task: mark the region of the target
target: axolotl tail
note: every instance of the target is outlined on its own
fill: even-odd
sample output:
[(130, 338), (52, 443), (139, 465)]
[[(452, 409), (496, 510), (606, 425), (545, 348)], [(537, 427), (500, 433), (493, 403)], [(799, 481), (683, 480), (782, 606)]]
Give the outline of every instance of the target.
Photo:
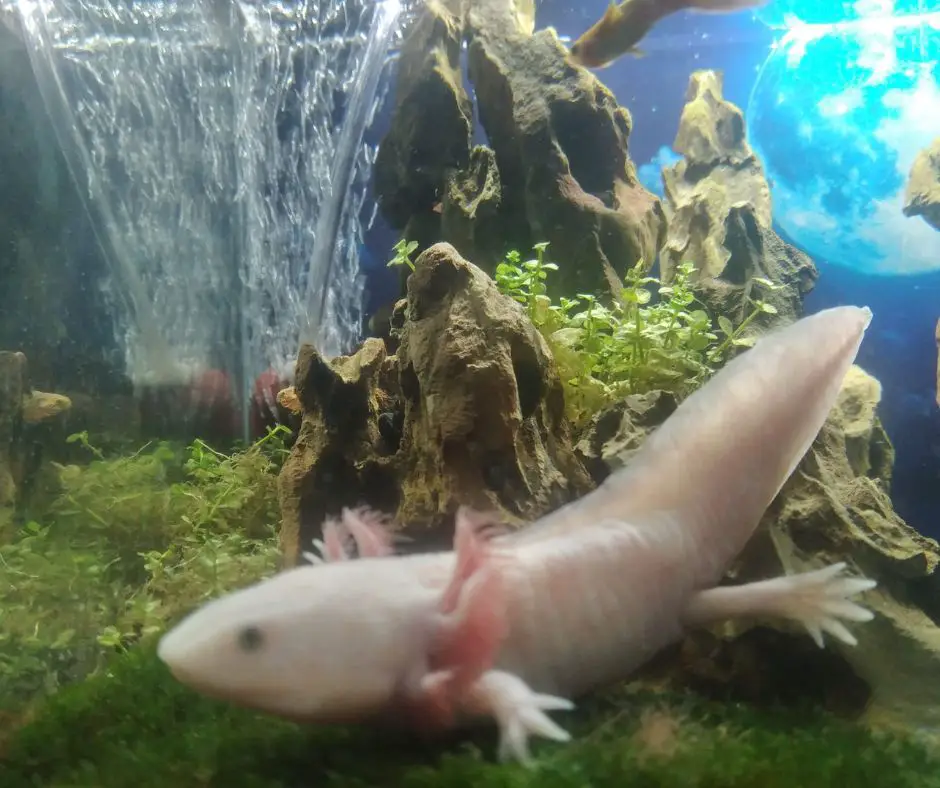
[(683, 531), (698, 542), (700, 561), (693, 581), (697, 586), (715, 583), (744, 546), (765, 511), (816, 438), (838, 396), (844, 377), (853, 363), (871, 317), (870, 309), (847, 306), (827, 309), (760, 338), (753, 347), (732, 360), (703, 387), (683, 402), (673, 415), (650, 437), (625, 468), (611, 476), (595, 492), (555, 512), (518, 537), (521, 543), (593, 522), (618, 520), (639, 526), (661, 522), (665, 518), (682, 525)]

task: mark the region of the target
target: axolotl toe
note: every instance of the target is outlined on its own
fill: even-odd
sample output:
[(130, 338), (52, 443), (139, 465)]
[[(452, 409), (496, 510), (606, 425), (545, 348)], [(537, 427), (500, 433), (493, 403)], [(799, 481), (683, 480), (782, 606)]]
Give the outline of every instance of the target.
[(850, 646), (857, 642), (845, 623), (870, 621), (872, 614), (852, 598), (876, 585), (872, 580), (845, 576), (845, 563), (738, 586), (718, 585), (751, 536), (761, 517), (815, 439), (833, 405), (872, 317), (867, 308), (840, 307), (823, 311), (761, 338), (679, 406), (625, 467), (590, 494), (511, 534), (490, 519), (467, 509), (458, 510), (453, 551), (396, 556), (385, 520), (368, 510), (347, 510), (327, 524), (311, 562), (204, 605), (163, 637), (158, 652), (176, 677), (200, 692), (291, 719), (318, 723), (370, 721), (389, 717), (432, 730), (493, 719), (500, 728), (500, 757), (527, 760), (531, 735), (565, 741), (569, 735), (548, 713), (573, 708), (573, 698), (623, 679), (690, 629), (737, 616), (776, 616), (799, 623), (822, 647), (824, 632)]

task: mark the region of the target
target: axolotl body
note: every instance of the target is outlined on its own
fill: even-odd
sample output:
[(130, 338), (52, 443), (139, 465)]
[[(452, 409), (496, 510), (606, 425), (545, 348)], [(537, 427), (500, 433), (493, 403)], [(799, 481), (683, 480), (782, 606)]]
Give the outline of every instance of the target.
[(530, 735), (565, 741), (570, 735), (546, 713), (573, 708), (572, 698), (624, 679), (689, 629), (737, 616), (786, 618), (803, 625), (821, 647), (823, 631), (851, 646), (857, 642), (842, 621), (867, 622), (873, 615), (850, 598), (875, 586), (873, 580), (844, 576), (845, 563), (738, 586), (718, 585), (765, 511), (815, 439), (831, 409), (872, 316), (868, 308), (838, 307), (807, 317), (759, 339), (686, 400), (623, 467), (590, 494), (513, 533), (503, 530), (489, 517), (462, 507), (456, 515), (454, 550), (396, 556), (384, 518), (365, 509), (344, 511), (340, 519), (327, 521), (313, 564), (296, 567), (209, 603), (188, 616), (161, 639), (158, 653), (178, 679), (203, 693), (298, 721), (348, 723), (387, 719), (433, 730), (493, 719), (500, 729), (500, 757), (527, 760)]

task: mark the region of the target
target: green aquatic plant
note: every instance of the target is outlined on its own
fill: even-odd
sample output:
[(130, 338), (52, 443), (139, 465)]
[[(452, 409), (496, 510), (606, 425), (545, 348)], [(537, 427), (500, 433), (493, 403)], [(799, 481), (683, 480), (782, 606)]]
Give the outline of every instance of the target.
[(226, 786), (230, 788), (281, 788), (297, 784), (338, 788), (582, 788), (869, 788), (929, 788), (940, 783), (940, 762), (926, 747), (907, 737), (877, 733), (812, 709), (786, 709), (709, 701), (687, 692), (654, 690), (640, 686), (581, 701), (577, 710), (563, 718), (574, 739), (563, 745), (540, 740), (533, 743), (533, 767), (494, 763), (495, 734), (488, 729), (436, 743), (391, 730), (337, 727), (303, 727), (201, 697), (174, 681), (148, 644), (114, 658), (104, 671), (57, 694), (29, 721), (0, 741), (0, 784), (6, 788), (53, 786), (93, 786), (97, 788)]
[(247, 448), (226, 456), (198, 440), (187, 448), (162, 443), (150, 444), (131, 456), (108, 458), (82, 432), (71, 439), (87, 448), (92, 458), (87, 465), (62, 467), (59, 471), (59, 494), (41, 510), (36, 510), (13, 542), (0, 547), (0, 709), (14, 708), (46, 695), (99, 669), (108, 655), (164, 628), (165, 624), (204, 599), (261, 578), (275, 570), (278, 550), (273, 526), (280, 520), (275, 476), (285, 454), (283, 426)]
[(413, 272), (415, 269), (415, 265), (411, 258), (411, 256), (418, 247), (418, 243), (414, 241), (408, 241), (405, 239), (401, 239), (393, 246), (394, 256), (387, 262), (387, 267), (406, 266)]
[(549, 242), (541, 242), (534, 245), (533, 249), (537, 257), (521, 263), (521, 254), (514, 249), (507, 253), (503, 262), (498, 264), (495, 274), (495, 281), (502, 292), (526, 306), (531, 317), (537, 314), (539, 305), (545, 297), (548, 272), (558, 270), (557, 264), (545, 261), (545, 253)]
[(713, 332), (713, 319), (697, 301), (690, 283), (696, 266), (687, 260), (680, 265), (668, 286), (649, 274), (642, 260), (626, 273), (623, 285), (607, 305), (595, 294), (581, 293), (574, 298), (561, 297), (556, 304), (546, 293), (546, 278), (559, 266), (545, 260), (546, 242), (535, 245), (536, 258), (522, 262), (518, 251), (509, 252), (495, 270), (495, 281), (501, 292), (522, 303), (551, 348), (565, 387), (567, 414), (577, 425), (607, 405), (627, 395), (661, 389), (684, 396), (702, 384), (727, 358), (731, 349), (748, 343), (744, 332), (761, 313), (773, 313), (774, 307), (756, 295), (760, 289), (771, 290), (778, 287), (766, 279), (754, 279), (750, 313), (737, 328), (724, 316), (717, 317), (718, 333)]
[[(725, 359), (728, 352), (732, 347), (740, 346), (745, 347), (752, 343), (749, 339), (744, 338), (744, 332), (761, 314), (775, 315), (779, 312), (774, 305), (752, 293), (749, 299), (753, 309), (736, 329), (728, 317), (720, 314), (717, 319), (719, 330), (724, 335), (724, 340), (709, 351), (709, 359), (714, 363), (719, 363)], [(765, 278), (755, 277), (751, 281), (754, 285), (769, 291), (781, 288)]]

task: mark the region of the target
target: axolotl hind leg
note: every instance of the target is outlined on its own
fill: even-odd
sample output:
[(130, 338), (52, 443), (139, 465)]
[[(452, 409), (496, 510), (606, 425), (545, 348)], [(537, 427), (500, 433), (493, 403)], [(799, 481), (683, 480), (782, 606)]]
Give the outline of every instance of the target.
[(426, 667), (405, 689), (405, 702), (412, 714), (433, 726), (446, 725), (458, 715), (492, 717), (500, 728), (500, 759), (528, 760), (528, 736), (537, 735), (560, 741), (567, 741), (570, 736), (544, 713), (550, 710), (570, 710), (574, 705), (566, 699), (535, 693), (521, 678), (506, 672), (492, 669), (508, 627), (505, 598), (505, 571), (511, 558), (494, 547), (491, 538), (501, 532), (487, 516), (462, 508), (457, 513), (455, 537), (455, 563), (453, 574), (440, 599), (437, 622)]
[(683, 615), (683, 622), (690, 627), (705, 626), (726, 619), (742, 617), (780, 617), (796, 622), (805, 628), (819, 647), (823, 647), (823, 631), (849, 646), (856, 646), (857, 640), (841, 621), (864, 622), (873, 619), (873, 613), (849, 599), (874, 587), (878, 584), (872, 579), (842, 576), (846, 564), (841, 562), (817, 570), (734, 586), (722, 586), (702, 591), (693, 597)]

